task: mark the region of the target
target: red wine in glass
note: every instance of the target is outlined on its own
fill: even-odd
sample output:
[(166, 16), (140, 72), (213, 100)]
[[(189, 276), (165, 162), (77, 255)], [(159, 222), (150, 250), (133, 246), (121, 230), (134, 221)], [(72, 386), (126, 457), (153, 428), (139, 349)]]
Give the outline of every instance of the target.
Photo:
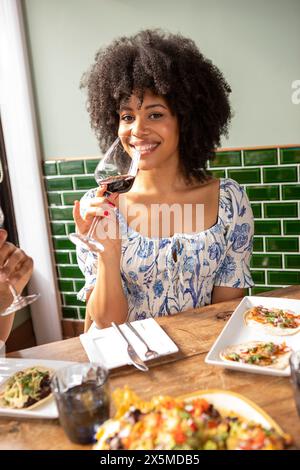
[(127, 192), (132, 188), (135, 178), (134, 176), (129, 175), (125, 175), (111, 176), (107, 178), (103, 179), (97, 178), (97, 176), (95, 173), (95, 178), (100, 187), (100, 185), (107, 185), (106, 191), (109, 193), (119, 193), (119, 194)]

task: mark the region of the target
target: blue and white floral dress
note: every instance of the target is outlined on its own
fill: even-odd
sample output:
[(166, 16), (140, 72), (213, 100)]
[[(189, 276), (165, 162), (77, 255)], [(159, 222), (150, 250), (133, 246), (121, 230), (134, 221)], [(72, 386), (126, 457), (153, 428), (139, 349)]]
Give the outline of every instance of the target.
[[(122, 251), (120, 263), (120, 271), (123, 287), (128, 303), (128, 320), (132, 321), (152, 317), (169, 315), (185, 310), (210, 304), (214, 286), (223, 286), (239, 288), (245, 288), (254, 286), (249, 267), (253, 244), (254, 223), (252, 210), (245, 192), (237, 182), (229, 178), (220, 178), (220, 187), (218, 215), (217, 223), (210, 228), (196, 234), (175, 234), (171, 237), (151, 239), (140, 234), (127, 225), (123, 216), (117, 209), (117, 213), (122, 235)], [(77, 296), (81, 300), (85, 300), (86, 294), (95, 284), (97, 269), (97, 254), (78, 247), (77, 252), (78, 265), (85, 276), (86, 283)], [(81, 200), (86, 201), (95, 196), (95, 189), (86, 193)]]

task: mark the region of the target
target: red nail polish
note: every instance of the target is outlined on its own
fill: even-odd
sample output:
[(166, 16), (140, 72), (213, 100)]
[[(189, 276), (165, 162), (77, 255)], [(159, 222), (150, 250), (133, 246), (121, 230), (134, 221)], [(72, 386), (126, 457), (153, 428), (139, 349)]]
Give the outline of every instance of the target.
[(111, 206), (115, 207), (115, 204), (110, 201), (108, 201), (108, 204)]
[(104, 211), (104, 216), (108, 216), (109, 214), (109, 212), (108, 211)]

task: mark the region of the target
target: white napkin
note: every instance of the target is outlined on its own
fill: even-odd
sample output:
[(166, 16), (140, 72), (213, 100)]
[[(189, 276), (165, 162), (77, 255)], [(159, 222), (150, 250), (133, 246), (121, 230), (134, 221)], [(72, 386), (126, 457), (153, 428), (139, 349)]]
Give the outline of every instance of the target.
[[(127, 344), (112, 327), (103, 329), (98, 329), (94, 323), (87, 333), (80, 335), (80, 340), (91, 362), (100, 362), (109, 369), (119, 367), (127, 364), (131, 364), (127, 351)], [(156, 351), (161, 356), (172, 354), (178, 351), (178, 347), (176, 345), (160, 326), (152, 317), (148, 319), (132, 322), (134, 327), (148, 344), (151, 349)], [(151, 359), (145, 357), (146, 347), (134, 333), (124, 324), (120, 326), (123, 332), (126, 336), (139, 356), (144, 361)]]

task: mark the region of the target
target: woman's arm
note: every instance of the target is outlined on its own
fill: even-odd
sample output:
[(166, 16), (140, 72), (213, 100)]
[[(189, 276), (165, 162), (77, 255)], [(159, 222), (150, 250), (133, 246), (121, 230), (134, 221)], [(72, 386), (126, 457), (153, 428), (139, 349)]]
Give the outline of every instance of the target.
[[(92, 321), (95, 321), (99, 327), (104, 328), (111, 325), (111, 322), (122, 323), (126, 320), (128, 308), (127, 300), (123, 290), (120, 269), (121, 247), (121, 240), (118, 233), (118, 225), (114, 205), (111, 200), (103, 197), (106, 188), (101, 187), (97, 191), (96, 195), (88, 201), (88, 206), (84, 214), (81, 214), (79, 201), (75, 201), (73, 214), (77, 229), (77, 231), (83, 234), (87, 233), (95, 216), (97, 216), (101, 219), (93, 233), (93, 237), (98, 239), (102, 244), (105, 251), (98, 254), (95, 285), (88, 292), (86, 296), (87, 305), (85, 323), (85, 332), (89, 329)], [(85, 272), (85, 264), (81, 269)], [(88, 266), (86, 271), (89, 272)]]
[[(26, 255), (23, 251), (12, 244), (6, 241), (7, 233), (5, 230), (0, 230), (0, 312), (4, 311), (13, 301), (13, 297), (8, 286), (7, 279), (16, 288), (17, 293), (21, 293), (23, 289), (28, 282), (31, 276), (33, 268), (33, 262), (31, 258)], [(14, 314), (4, 317), (0, 317), (0, 339), (6, 342), (12, 327), (14, 318)]]
[(231, 300), (236, 298), (240, 298), (245, 296), (245, 289), (243, 288), (236, 288), (220, 286), (215, 286), (213, 289), (211, 302), (212, 304), (228, 300)]
[(102, 328), (111, 326), (112, 321), (119, 324), (125, 322), (127, 317), (128, 307), (127, 300), (124, 294), (121, 280), (120, 269), (120, 253), (118, 249), (114, 252), (104, 253), (98, 256), (98, 266), (96, 282), (95, 286), (89, 297), (86, 314), (88, 318), (95, 321), (98, 326)]

